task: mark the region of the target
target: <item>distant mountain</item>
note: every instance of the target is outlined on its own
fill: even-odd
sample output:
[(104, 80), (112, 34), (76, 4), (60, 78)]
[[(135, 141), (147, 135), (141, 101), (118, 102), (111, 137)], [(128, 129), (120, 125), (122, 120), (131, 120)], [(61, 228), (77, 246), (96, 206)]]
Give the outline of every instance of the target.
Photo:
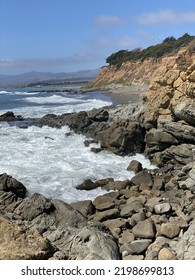
[(0, 74), (0, 87), (27, 86), (34, 83), (35, 84), (40, 82), (44, 82), (49, 81), (47, 82), (52, 83), (52, 79), (55, 83), (59, 83), (61, 81), (66, 81), (78, 79), (80, 80), (84, 79), (85, 80), (90, 80), (96, 78), (97, 75), (99, 71), (99, 69), (95, 69), (97, 70), (84, 70), (76, 72), (70, 72), (66, 73), (62, 72), (58, 73), (45, 72), (41, 72), (33, 71), (17, 75), (8, 75)]

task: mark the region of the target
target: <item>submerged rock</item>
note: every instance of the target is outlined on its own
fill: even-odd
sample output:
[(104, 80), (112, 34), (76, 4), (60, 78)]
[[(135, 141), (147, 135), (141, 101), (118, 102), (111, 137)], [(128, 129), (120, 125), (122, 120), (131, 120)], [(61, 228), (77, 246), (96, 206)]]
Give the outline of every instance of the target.
[(90, 179), (86, 179), (82, 184), (76, 186), (76, 189), (81, 190), (86, 190), (88, 191), (94, 189), (98, 187), (98, 185), (91, 180)]

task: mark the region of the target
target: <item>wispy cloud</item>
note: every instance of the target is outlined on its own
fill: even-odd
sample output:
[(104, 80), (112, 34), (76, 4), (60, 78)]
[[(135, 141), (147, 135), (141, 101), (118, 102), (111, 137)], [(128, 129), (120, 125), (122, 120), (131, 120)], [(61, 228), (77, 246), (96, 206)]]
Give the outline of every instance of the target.
[(12, 65), (13, 61), (12, 59), (4, 58), (1, 59), (0, 57), (0, 70), (2, 66), (3, 67), (7, 67), (8, 65), (8, 67)]
[(72, 71), (76, 68), (77, 69), (82, 69), (86, 65), (95, 60), (94, 55), (88, 52), (80, 52), (68, 57), (47, 58), (43, 59), (44, 58), (20, 59), (14, 59), (0, 58), (0, 73), (2, 74), (9, 73), (7, 74), (13, 73), (24, 72), (33, 70), (42, 71), (58, 71), (58, 69), (62, 71)]
[(137, 41), (129, 36), (125, 36), (118, 38), (114, 38), (110, 36), (106, 37), (108, 38), (104, 37), (95, 39), (88, 40), (87, 43), (94, 48), (98, 50), (99, 49), (112, 48), (125, 48), (129, 49), (133, 48), (137, 46)]
[(177, 13), (173, 11), (169, 10), (161, 10), (161, 11), (150, 13), (146, 13), (141, 15), (136, 18), (135, 19), (136, 22), (140, 24), (145, 25), (164, 24), (172, 24), (191, 23), (195, 23), (195, 11), (185, 12), (181, 12)]
[(112, 25), (110, 26), (116, 25), (120, 25), (124, 22), (123, 18), (122, 18), (118, 16), (101, 16), (97, 17), (94, 21), (94, 23), (96, 26), (103, 27), (108, 26)]
[(74, 63), (83, 62), (87, 61), (89, 58), (90, 57), (86, 54), (88, 53), (78, 53), (74, 55), (69, 57), (48, 58), (42, 59), (42, 58), (22, 59), (8, 59), (0, 58), (0, 70), (3, 66), (3, 68), (10, 67), (25, 67), (44, 66), (49, 66), (62, 65), (66, 65)]

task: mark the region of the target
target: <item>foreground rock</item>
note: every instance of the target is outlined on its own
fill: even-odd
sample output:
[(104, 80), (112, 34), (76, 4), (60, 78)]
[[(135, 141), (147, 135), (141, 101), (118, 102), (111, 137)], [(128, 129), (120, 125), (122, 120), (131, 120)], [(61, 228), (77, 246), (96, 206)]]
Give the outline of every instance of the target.
[(46, 259), (50, 258), (55, 259), (120, 259), (120, 255), (118, 245), (116, 241), (109, 231), (101, 224), (97, 222), (88, 221), (86, 217), (74, 208), (63, 201), (57, 200), (50, 200), (39, 194), (34, 194), (32, 197), (24, 198), (19, 197), (11, 191), (2, 190), (0, 193), (0, 211), (3, 216), (2, 221), (0, 221), (1, 231), (1, 250), (0, 259)]
[(15, 194), (19, 197), (24, 198), (26, 194), (26, 189), (24, 185), (20, 182), (5, 173), (0, 175), (0, 191), (4, 191), (9, 192), (9, 191)]
[[(93, 201), (76, 202), (71, 205), (57, 199), (50, 200), (39, 194), (35, 194), (31, 197), (21, 198), (11, 191), (0, 190), (0, 218), (1, 238), (0, 259), (80, 259), (84, 260), (141, 259), (194, 259), (194, 244), (195, 229), (194, 225), (195, 215), (195, 192), (191, 189), (181, 188), (179, 178), (175, 178), (176, 183), (168, 190), (160, 189), (156, 182), (160, 175), (161, 171), (157, 169), (152, 171), (146, 170), (150, 176), (151, 181), (139, 184), (134, 180), (124, 181), (123, 188), (116, 189), (116, 181), (105, 179), (114, 190), (98, 197)], [(188, 171), (192, 170), (189, 165)]]
[(1, 234), (0, 237), (0, 259), (3, 260), (38, 260), (43, 259), (41, 260), (47, 259), (53, 255), (54, 249), (49, 241), (45, 238), (36, 230), (32, 230), (23, 223), (16, 224), (7, 220), (0, 215), (0, 230)]

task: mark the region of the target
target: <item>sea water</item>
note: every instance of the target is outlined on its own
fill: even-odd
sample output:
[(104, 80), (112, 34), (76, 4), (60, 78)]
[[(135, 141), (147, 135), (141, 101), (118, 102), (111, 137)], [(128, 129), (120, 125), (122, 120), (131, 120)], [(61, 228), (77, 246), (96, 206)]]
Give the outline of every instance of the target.
[[(148, 160), (142, 155), (129, 156), (121, 157), (107, 151), (103, 151), (97, 154), (90, 152), (91, 146), (98, 147), (98, 143), (86, 148), (84, 142), (87, 137), (70, 132), (69, 127), (65, 126), (60, 129), (52, 128), (46, 126), (42, 127), (34, 126), (30, 126), (24, 129), (19, 127), (13, 123), (0, 122), (0, 174), (5, 173), (12, 176), (23, 183), (26, 187), (30, 196), (37, 191), (49, 198), (56, 198), (61, 199), (69, 203), (89, 199), (93, 199), (97, 196), (106, 192), (99, 188), (89, 191), (81, 191), (74, 188), (86, 179), (94, 180), (111, 177), (117, 180), (129, 179), (135, 174), (126, 170), (131, 160), (136, 159), (140, 161), (145, 168), (153, 168)], [(82, 93), (58, 92), (42, 92), (37, 89), (0, 90), (0, 115), (8, 111), (13, 111), (15, 115), (21, 115), (25, 118), (30, 117), (39, 118), (49, 113), (60, 114), (70, 112), (77, 112), (83, 110), (87, 111), (93, 108), (99, 108), (113, 104), (111, 98), (99, 92), (80, 94)]]

